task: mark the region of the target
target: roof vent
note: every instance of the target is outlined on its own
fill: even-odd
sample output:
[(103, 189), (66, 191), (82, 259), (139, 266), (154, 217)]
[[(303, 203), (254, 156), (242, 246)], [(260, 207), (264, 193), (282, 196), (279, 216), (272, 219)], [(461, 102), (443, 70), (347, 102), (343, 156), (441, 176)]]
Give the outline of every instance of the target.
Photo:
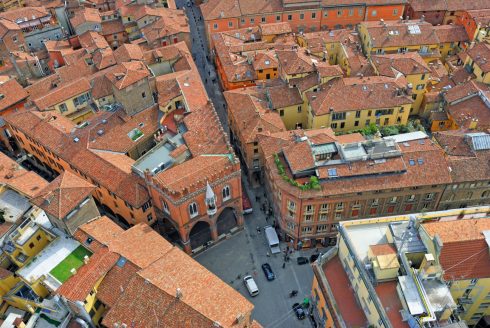
[(76, 143), (77, 143), (81, 140), (77, 137), (76, 137), (72, 139), (74, 140), (73, 141)]
[(102, 129), (101, 129), (97, 131), (97, 133), (100, 137), (101, 136), (104, 134), (104, 130)]
[(107, 124), (108, 120), (107, 122), (107, 119), (103, 119), (101, 122), (103, 123), (101, 124)]
[(180, 300), (181, 300), (183, 296), (182, 292), (180, 288), (177, 288), (176, 291), (176, 298)]

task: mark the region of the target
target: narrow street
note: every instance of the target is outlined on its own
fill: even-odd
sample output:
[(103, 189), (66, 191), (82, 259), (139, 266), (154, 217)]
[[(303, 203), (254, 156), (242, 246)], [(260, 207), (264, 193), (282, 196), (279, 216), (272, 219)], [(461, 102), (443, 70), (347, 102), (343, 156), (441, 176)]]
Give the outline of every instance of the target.
[[(305, 297), (309, 297), (313, 275), (310, 265), (299, 265), (295, 262), (298, 256), (309, 256), (314, 253), (314, 249), (294, 252), (290, 261), (283, 265), (284, 261), (282, 254), (269, 255), (270, 250), (263, 231), (263, 227), (272, 224), (272, 218), (267, 221), (265, 213), (261, 212), (261, 201), (265, 200), (265, 191), (264, 187), (252, 188), (243, 176), (243, 186), (247, 191), (253, 206), (253, 213), (245, 216), (245, 229), (227, 240), (220, 243), (197, 255), (195, 259), (238, 291), (254, 304), (253, 318), (259, 321), (265, 328), (290, 327), (312, 327), (309, 320), (298, 320), (295, 316), (291, 307), (293, 303), (301, 302)], [(186, 0), (176, 0), (177, 7), (185, 9), (188, 17), (193, 41), (192, 54), (208, 94), (213, 103), (225, 131), (229, 132), (225, 102), (216, 71), (214, 65), (210, 60), (205, 34), (204, 24), (199, 7), (193, 5), (188, 8)], [(257, 297), (250, 297), (242, 281), (243, 275), (251, 274), (259, 285), (260, 293)], [(262, 273), (261, 264), (268, 262), (277, 276), (274, 281), (267, 281)], [(291, 290), (297, 290), (299, 294), (291, 299), (288, 295)], [(287, 245), (281, 242), (281, 247), (284, 251)], [(258, 233), (257, 226), (262, 232)]]
[(206, 40), (204, 24), (199, 7), (193, 5), (189, 8), (184, 1), (177, 1), (177, 5), (185, 10), (189, 19), (189, 23), (191, 31), (192, 41), (193, 46), (191, 51), (195, 62), (197, 66), (203, 83), (209, 96), (213, 103), (223, 127), (228, 134), (228, 126), (227, 115), (225, 107), (225, 102), (216, 71), (214, 65), (211, 60)]

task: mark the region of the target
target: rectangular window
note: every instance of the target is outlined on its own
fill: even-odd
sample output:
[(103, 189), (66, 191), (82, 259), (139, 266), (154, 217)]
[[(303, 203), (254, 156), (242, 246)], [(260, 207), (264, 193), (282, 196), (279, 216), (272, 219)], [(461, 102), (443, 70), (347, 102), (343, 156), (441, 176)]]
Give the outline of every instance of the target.
[(279, 15), (276, 16), (276, 21), (281, 21), (281, 16)]
[(302, 233), (305, 234), (311, 233), (312, 231), (312, 227), (303, 227), (302, 229)]
[(233, 27), (233, 22), (231, 21), (228, 22), (228, 27), (231, 27), (229, 28)]
[(288, 21), (291, 21), (292, 19), (292, 15), (288, 15), (287, 17)]
[(337, 127), (337, 123), (332, 123), (331, 126), (332, 129), (336, 129)]
[(300, 13), (300, 19), (303, 20), (304, 18), (304, 13)]
[(302, 111), (302, 106), (298, 106), (297, 111), (299, 113), (303, 112)]
[(213, 29), (216, 30), (218, 29), (218, 24), (216, 23), (213, 24)]
[(337, 12), (337, 16), (342, 16), (343, 12), (342, 10), (338, 10)]
[(279, 110), (279, 112), (280, 116), (284, 116), (284, 110)]
[(254, 18), (250, 18), (250, 24), (254, 24), (255, 20)]
[(359, 121), (355, 121), (354, 126), (357, 126), (355, 127), (359, 126)]
[(59, 105), (60, 112), (62, 113), (68, 111), (67, 107), (65, 103), (63, 103)]
[(311, 15), (311, 18), (314, 19), (316, 18), (316, 14), (314, 11)]
[(261, 22), (264, 23), (266, 22), (266, 17), (261, 17)]
[(328, 217), (327, 214), (320, 214), (319, 219), (319, 221), (327, 221)]
[(425, 87), (425, 85), (423, 84), (419, 84), (416, 86), (416, 90), (423, 90)]
[(395, 8), (393, 11), (393, 16), (397, 16), (398, 14), (398, 9)]
[(356, 111), (355, 117), (358, 118), (360, 118), (361, 114), (361, 111)]
[(372, 17), (376, 17), (377, 15), (377, 11), (376, 10), (372, 10), (371, 15)]
[(354, 12), (354, 11), (352, 8), (348, 10), (350, 11), (348, 12), (349, 16), (353, 16)]

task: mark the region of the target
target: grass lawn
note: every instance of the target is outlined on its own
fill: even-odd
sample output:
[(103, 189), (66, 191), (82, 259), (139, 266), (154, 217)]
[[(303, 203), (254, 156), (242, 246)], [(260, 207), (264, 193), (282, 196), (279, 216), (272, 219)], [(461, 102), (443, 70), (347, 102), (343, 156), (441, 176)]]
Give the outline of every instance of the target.
[(62, 283), (64, 283), (72, 275), (71, 270), (73, 268), (77, 269), (83, 265), (83, 260), (85, 255), (91, 256), (91, 252), (86, 249), (82, 246), (79, 246), (71, 253), (61, 262), (55, 267), (51, 270), (50, 274)]

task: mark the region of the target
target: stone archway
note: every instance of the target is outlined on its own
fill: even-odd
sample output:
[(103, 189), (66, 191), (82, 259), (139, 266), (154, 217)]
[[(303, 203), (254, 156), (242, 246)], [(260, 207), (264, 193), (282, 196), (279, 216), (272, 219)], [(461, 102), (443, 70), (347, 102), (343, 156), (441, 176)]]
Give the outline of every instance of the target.
[(237, 226), (238, 224), (235, 212), (235, 209), (231, 207), (225, 207), (221, 212), (218, 217), (216, 221), (217, 233), (218, 237), (220, 235), (229, 233), (231, 229)]
[(191, 249), (194, 249), (205, 244), (206, 243), (212, 240), (211, 233), (211, 231), (209, 223), (205, 221), (198, 221), (192, 228), (189, 234)]

